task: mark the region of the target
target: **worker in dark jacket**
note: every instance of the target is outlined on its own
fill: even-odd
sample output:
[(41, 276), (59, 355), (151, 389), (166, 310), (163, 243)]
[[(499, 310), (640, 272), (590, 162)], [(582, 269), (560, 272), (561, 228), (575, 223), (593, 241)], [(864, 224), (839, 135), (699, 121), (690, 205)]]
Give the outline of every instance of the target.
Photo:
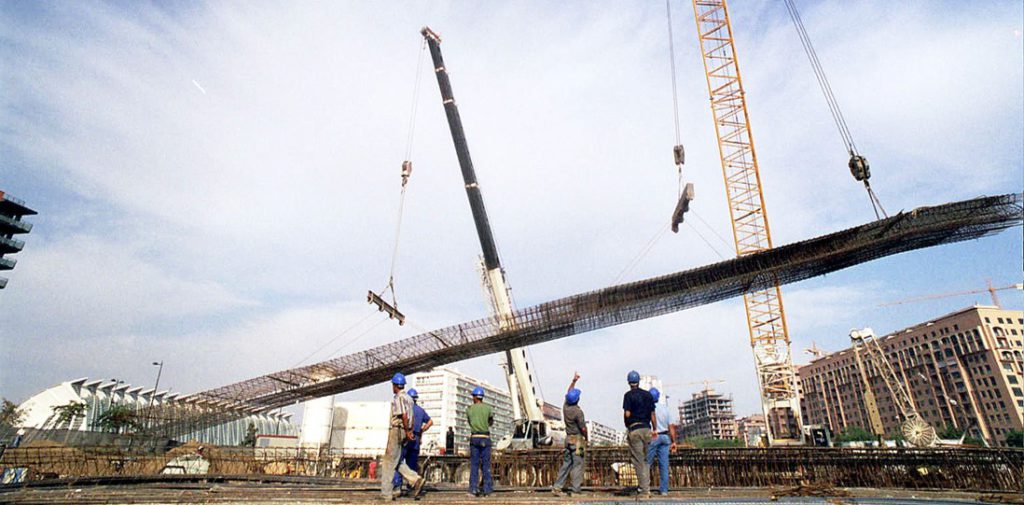
[(580, 494), (585, 466), (585, 449), (588, 437), (584, 413), (578, 404), (582, 392), (575, 387), (580, 375), (576, 372), (568, 388), (562, 410), (566, 433), (566, 441), (562, 464), (551, 492), (558, 496), (563, 495), (563, 487), (571, 473), (572, 481), (571, 493)]
[(646, 457), (652, 438), (652, 428), (656, 426), (655, 411), (655, 405), (652, 395), (639, 387), (640, 377), (639, 373), (631, 370), (626, 377), (631, 389), (624, 395), (623, 402), (624, 422), (628, 430), (627, 438), (631, 462), (636, 470), (638, 482), (638, 492), (641, 497), (647, 498), (651, 496), (649, 487), (650, 481), (649, 468), (646, 461)]

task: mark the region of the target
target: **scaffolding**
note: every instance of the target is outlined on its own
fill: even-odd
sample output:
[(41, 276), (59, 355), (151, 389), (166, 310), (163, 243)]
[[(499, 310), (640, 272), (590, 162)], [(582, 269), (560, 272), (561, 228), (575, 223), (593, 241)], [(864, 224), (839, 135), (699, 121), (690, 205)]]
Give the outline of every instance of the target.
[(412, 373), (463, 360), (684, 310), (784, 284), (800, 281), (887, 256), (933, 246), (980, 238), (1022, 224), (1022, 194), (1012, 194), (974, 199), (921, 208), (834, 233), (689, 270), (574, 295), (515, 311), (513, 325), (500, 325), (495, 318), (483, 318), (435, 330), (315, 364), (277, 372), (191, 395), (183, 400), (187, 408), (169, 405), (147, 414), (149, 434), (173, 438), (176, 433), (191, 432), (204, 425), (223, 423), (234, 415), (263, 412), (310, 399), (350, 391), (385, 381), (395, 372)]

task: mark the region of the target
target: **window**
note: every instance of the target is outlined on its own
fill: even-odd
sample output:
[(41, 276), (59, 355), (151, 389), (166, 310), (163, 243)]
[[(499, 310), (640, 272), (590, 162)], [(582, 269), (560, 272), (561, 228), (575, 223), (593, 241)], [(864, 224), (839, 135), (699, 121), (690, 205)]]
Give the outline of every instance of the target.
[(1014, 396), (1023, 397), (1024, 397), (1024, 391), (1022, 391), (1022, 389), (1018, 387), (1017, 387), (1012, 388), (1012, 389)]

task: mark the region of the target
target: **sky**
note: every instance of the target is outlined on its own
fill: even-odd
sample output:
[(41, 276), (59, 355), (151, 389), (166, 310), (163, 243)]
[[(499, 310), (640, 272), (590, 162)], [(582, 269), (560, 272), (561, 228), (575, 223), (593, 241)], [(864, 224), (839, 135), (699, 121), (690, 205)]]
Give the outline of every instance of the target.
[[(688, 155), (683, 178), (695, 184), (696, 198), (680, 234), (665, 233), (679, 187), (671, 152), (675, 141), (666, 6), (658, 2), (283, 2), (37, 3), (6, 0), (0, 7), (0, 186), (39, 212), (0, 300), (0, 395), (18, 401), (65, 380), (89, 376), (151, 386), (162, 360), (161, 388), (193, 392), (371, 347), (430, 329), (484, 316), (488, 312), (476, 267), (480, 252), (447, 124), (419, 31), (426, 24), (437, 30), (504, 267), (518, 307), (624, 282), (687, 269), (731, 257), (730, 226), (703, 69), (690, 5), (672, 0), (681, 136)], [(803, 1), (800, 12), (860, 150), (871, 160), (873, 186), (889, 213), (985, 195), (1023, 191), (1024, 171), (1024, 9), (1020, 2)], [(782, 2), (734, 0), (731, 15), (774, 242), (782, 245), (874, 220), (867, 195), (846, 169), (847, 155)], [(742, 301), (729, 301), (534, 346), (529, 351), (542, 395), (556, 404), (576, 370), (588, 417), (617, 427), (627, 371), (659, 376), (672, 402), (688, 398), (706, 378), (734, 398), (738, 415), (760, 411)], [(850, 328), (871, 326), (881, 335), (990, 299), (986, 292), (893, 306), (879, 304), (918, 296), (1022, 283), (1022, 232), (1016, 227), (997, 236), (887, 258), (782, 288), (795, 363), (807, 362), (812, 342), (826, 351), (845, 348)], [(395, 259), (396, 300), (410, 322), (402, 328), (365, 304), (365, 292), (386, 286), (396, 240), (401, 162), (413, 160)], [(453, 364), (462, 372), (503, 385), (498, 355)], [(389, 393), (383, 385), (339, 395), (340, 400), (385, 400)], [(1024, 309), (1020, 290), (1000, 291), (1005, 308)]]

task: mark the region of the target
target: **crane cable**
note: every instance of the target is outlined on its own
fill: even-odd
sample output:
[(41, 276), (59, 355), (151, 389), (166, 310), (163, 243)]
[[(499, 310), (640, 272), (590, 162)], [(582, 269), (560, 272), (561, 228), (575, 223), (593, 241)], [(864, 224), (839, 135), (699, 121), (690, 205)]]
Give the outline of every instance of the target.
[(681, 138), (677, 85), (676, 67), (670, 1), (666, 0), (666, 12), (669, 38), (670, 60), (672, 91), (675, 138), (676, 143), (674, 147), (675, 159), (678, 175), (677, 200), (682, 195), (683, 187), (682, 166), (685, 158)]
[[(413, 97), (410, 108), (408, 129), (406, 138), (405, 153), (405, 159), (402, 164), (401, 169), (402, 182), (396, 221), (394, 245), (392, 251), (387, 283), (380, 293), (381, 298), (385, 292), (390, 291), (393, 308), (397, 309), (397, 300), (394, 285), (394, 276), (400, 241), (407, 185), (412, 171), (412, 164), (411, 159), (421, 85), (423, 61), (427, 46), (425, 39), (421, 44), (414, 81)], [(404, 316), (400, 321), (404, 322)]]
[(789, 15), (794, 24), (804, 50), (809, 60), (820, 88), (825, 98), (834, 121), (841, 137), (850, 155), (849, 167), (855, 179), (863, 182), (870, 199), (876, 218), (888, 217), (880, 201), (869, 184), (870, 172), (866, 158), (860, 154), (822, 66), (811, 41), (795, 4), (795, 0), (784, 0)]

